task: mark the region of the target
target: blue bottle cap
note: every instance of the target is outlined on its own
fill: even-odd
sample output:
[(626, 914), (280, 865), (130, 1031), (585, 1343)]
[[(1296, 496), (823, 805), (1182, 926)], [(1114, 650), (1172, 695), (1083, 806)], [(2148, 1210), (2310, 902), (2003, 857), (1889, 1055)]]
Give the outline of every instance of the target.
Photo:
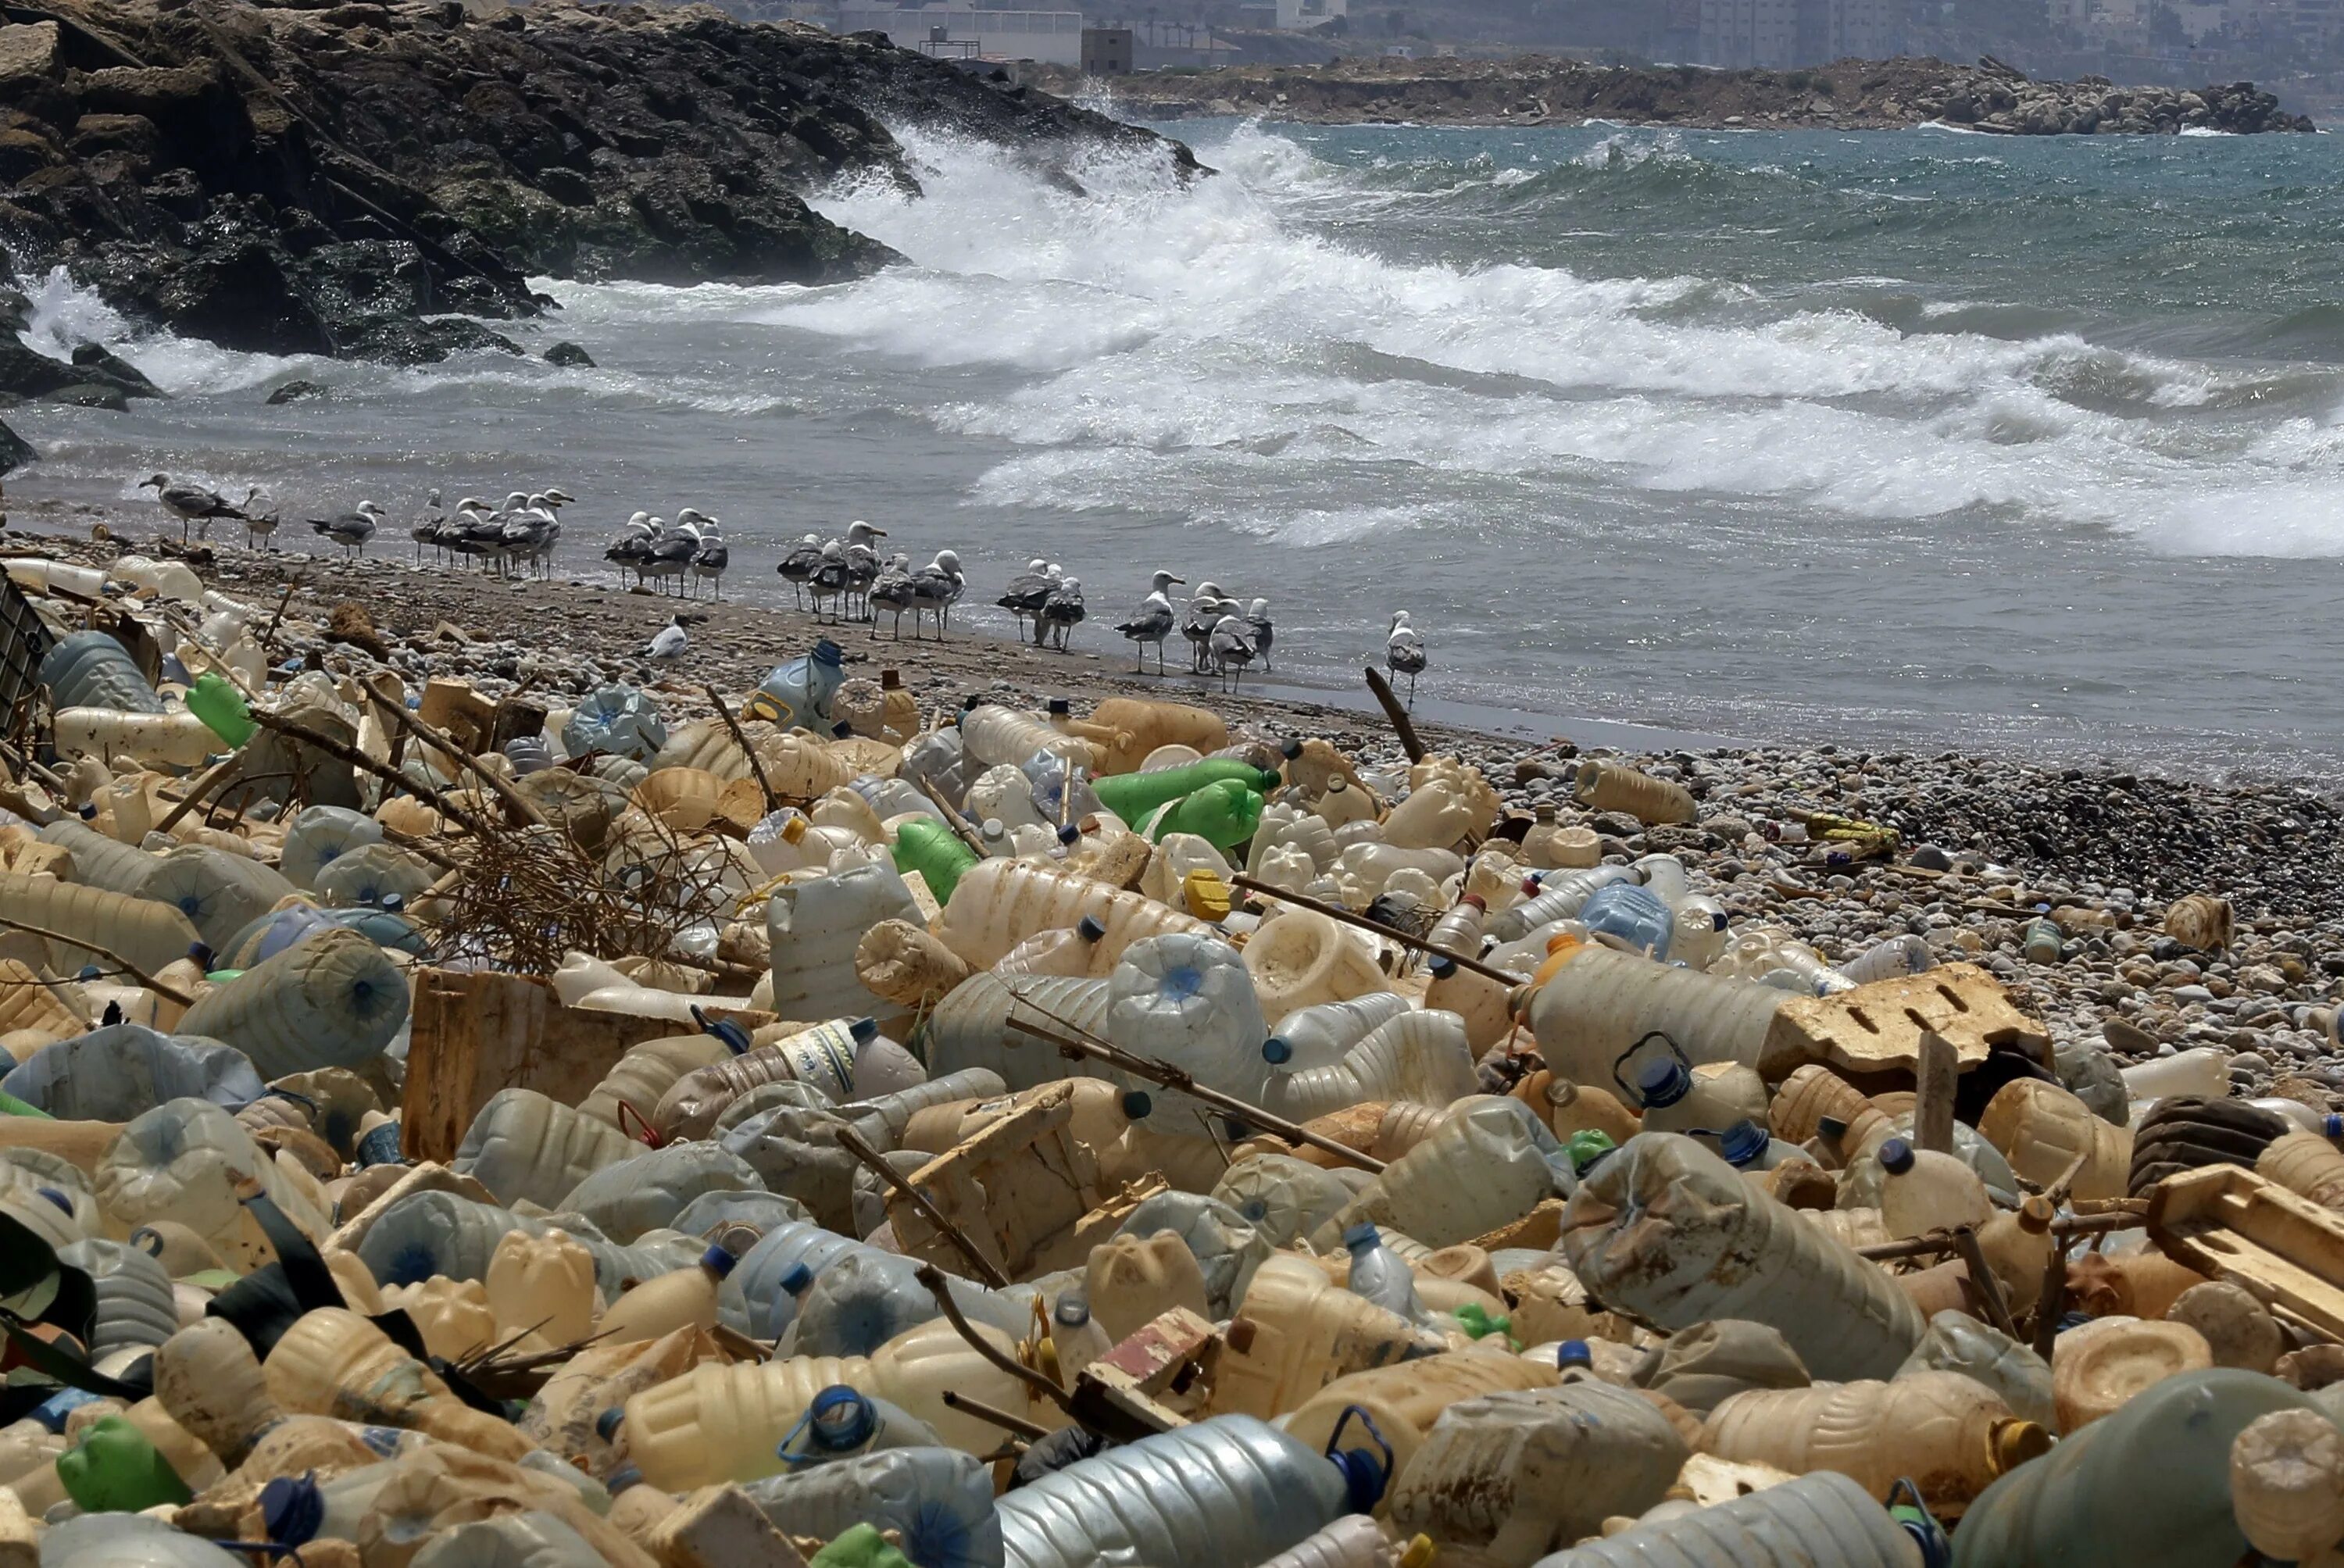
[(1273, 1065), (1283, 1065), (1293, 1057), (1291, 1044), (1281, 1037), (1272, 1036), (1265, 1040), (1262, 1047), (1262, 1054), (1265, 1060)]
[(97, 814), (96, 803), (86, 803), (77, 809), (77, 814), (83, 821), (94, 820)]
[(1592, 1360), (1591, 1349), (1583, 1340), (1573, 1339), (1562, 1341), (1556, 1351), (1558, 1369), (1583, 1368), (1592, 1370)]
[(854, 1021), (850, 1027), (850, 1033), (856, 1045), (866, 1044), (877, 1037), (879, 1030), (875, 1018), (866, 1017)]
[(1076, 929), (1078, 935), (1083, 940), (1094, 944), (1104, 939), (1107, 930), (1103, 923), (1094, 916), (1086, 915), (1078, 924)]
[(1045, 710), (1049, 713), (1055, 715), (1071, 714), (1071, 705), (1068, 698), (1062, 696), (1049, 698)]
[(1769, 1134), (1753, 1120), (1745, 1118), (1727, 1129), (1719, 1138), (1721, 1152), (1730, 1164), (1739, 1168), (1746, 1166), (1764, 1154), (1771, 1141)]
[(802, 1261), (791, 1266), (779, 1281), (780, 1289), (792, 1297), (800, 1296), (809, 1288), (813, 1280), (813, 1270)]
[(595, 1419), (594, 1429), (597, 1435), (606, 1443), (614, 1442), (616, 1433), (624, 1420), (623, 1407), (611, 1407), (604, 1411)]
[(296, 1548), (316, 1538), (326, 1512), (321, 1492), (311, 1472), (297, 1477), (282, 1475), (271, 1479), (262, 1489), (260, 1501), (267, 1534), (271, 1543)]
[(810, 1430), (815, 1443), (833, 1452), (851, 1451), (869, 1442), (876, 1431), (877, 1411), (870, 1400), (850, 1386), (838, 1383), (818, 1391), (810, 1409)]
[(1889, 1173), (1901, 1175), (1910, 1170), (1915, 1163), (1915, 1150), (1904, 1138), (1892, 1138), (1883, 1144), (1878, 1154), (1880, 1164)]
[(1652, 1059), (1640, 1067), (1637, 1075), (1637, 1085), (1646, 1110), (1674, 1105), (1690, 1094), (1693, 1086), (1692, 1076), (1680, 1062), (1670, 1057)]
[(2331, 1113), (2323, 1118), (2323, 1131), (2325, 1136), (2331, 1140), (2344, 1138), (2344, 1115)]
[(399, 1121), (390, 1120), (380, 1124), (359, 1139), (354, 1148), (355, 1163), (362, 1168), (375, 1165), (404, 1163), (401, 1147), (401, 1130)]
[(71, 1411), (82, 1405), (92, 1402), (100, 1396), (79, 1390), (65, 1387), (33, 1409), (28, 1414), (53, 1433), (62, 1433)]
[(1147, 1118), (1152, 1112), (1153, 1105), (1152, 1098), (1146, 1091), (1131, 1090), (1124, 1095), (1120, 1102), (1121, 1108), (1127, 1119), (1136, 1121)]
[(1346, 1229), (1342, 1238), (1345, 1246), (1353, 1252), (1380, 1245), (1379, 1229), (1373, 1223), (1362, 1221)]
[(829, 638), (823, 638), (817, 642), (812, 655), (814, 660), (829, 665), (840, 665), (843, 662), (843, 649)]
[[(1056, 837), (1061, 845), (1070, 846), (1080, 841), (1081, 831), (1070, 823), (1057, 828)], [(1083, 925), (1091, 926), (1097, 924), (1093, 917), (1085, 916)], [(1104, 931), (1103, 926), (1100, 929), (1102, 936)]]
[(396, 914), (403, 909), (405, 901), (403, 895), (395, 892), (386, 892), (378, 900), (378, 906), (386, 913)]
[(1442, 954), (1432, 958), (1428, 966), (1429, 972), (1434, 979), (1445, 980), (1457, 972), (1458, 966), (1454, 959)]
[(731, 1251), (722, 1246), (712, 1245), (702, 1255), (701, 1263), (721, 1280), (728, 1276), (739, 1261)]
[(94, 982), (101, 977), (104, 971), (95, 965), (85, 965), (77, 973), (76, 979), (82, 983)]

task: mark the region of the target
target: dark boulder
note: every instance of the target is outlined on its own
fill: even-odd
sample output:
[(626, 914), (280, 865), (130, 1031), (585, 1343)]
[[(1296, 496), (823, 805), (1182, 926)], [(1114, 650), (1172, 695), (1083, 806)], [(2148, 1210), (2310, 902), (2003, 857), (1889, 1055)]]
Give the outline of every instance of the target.
[(0, 423), (0, 476), (39, 460), (39, 454), (32, 445), (4, 423)]
[(584, 349), (573, 342), (565, 340), (556, 342), (545, 350), (542, 357), (546, 362), (561, 368), (595, 368), (596, 363)]
[(86, 372), (98, 372), (105, 380), (131, 397), (160, 397), (164, 395), (143, 372), (102, 345), (94, 342), (83, 344), (73, 349), (71, 364)]
[(264, 401), (270, 406), (283, 406), (304, 399), (326, 396), (327, 389), (319, 384), (309, 380), (298, 379), (283, 383), (269, 392)]

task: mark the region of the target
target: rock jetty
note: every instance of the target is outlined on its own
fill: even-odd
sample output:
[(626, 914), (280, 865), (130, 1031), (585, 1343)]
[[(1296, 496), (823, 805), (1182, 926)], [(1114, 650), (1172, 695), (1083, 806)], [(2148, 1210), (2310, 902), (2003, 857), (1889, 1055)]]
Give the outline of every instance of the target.
[[(545, 306), (525, 281), (535, 275), (660, 281), (819, 282), (863, 275), (894, 259), (887, 248), (811, 211), (803, 194), (831, 177), (864, 169), (917, 187), (888, 122), (938, 124), (1060, 166), (1077, 148), (1157, 138), (1002, 79), (989, 80), (874, 39), (737, 21), (712, 8), (581, 7), (557, 0), (481, 18), (457, 3), (268, 5), (214, 0), (169, 6), (66, 0), (47, 9), (11, 5), (0, 31), (0, 238), (27, 277), (58, 265), (133, 318), (240, 349), (428, 362), (460, 349), (512, 346), (479, 319), (529, 316)], [(139, 395), (81, 367), (21, 366), (0, 346), (0, 392), (42, 398), (85, 384)], [(1185, 147), (1162, 144), (1183, 168), (1195, 167)]]
[[(1898, 128), (1936, 121), (2000, 134), (2173, 134), (2193, 130), (2248, 134), (2315, 129), (2309, 117), (2282, 111), (2275, 96), (2247, 82), (2187, 90), (2164, 86), (2120, 86), (2096, 76), (2071, 82), (2039, 82), (1996, 60), (1965, 67), (1931, 59), (1851, 60), (1796, 70), (1722, 70), (1691, 66), (1619, 67), (1528, 55), (1506, 60), (1349, 58), (1322, 66), (1258, 66), (1122, 77), (1114, 84), (1118, 111), (1151, 120), (1198, 116), (1260, 115), (1308, 123), (1400, 123), (1442, 125), (1573, 124), (1594, 120), (1713, 128)], [(1053, 72), (1030, 78), (1051, 90), (1067, 90), (1074, 82)]]

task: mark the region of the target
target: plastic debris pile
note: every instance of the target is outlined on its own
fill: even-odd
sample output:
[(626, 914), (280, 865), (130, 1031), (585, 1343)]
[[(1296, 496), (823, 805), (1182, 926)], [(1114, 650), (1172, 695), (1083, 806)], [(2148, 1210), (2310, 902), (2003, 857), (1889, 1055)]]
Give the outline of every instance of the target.
[[(609, 686), (564, 709), (454, 682), (272, 659), (266, 613), (209, 593), (182, 564), (123, 558), (108, 571), (13, 559), (38, 670), (0, 746), (0, 1554), (44, 1568), (200, 1568), (292, 1555), (309, 1568), (742, 1568), (797, 1563), (974, 1568), (1684, 1564), (1872, 1568), (2333, 1561), (2344, 1531), (2344, 1126), (2315, 1083), (2252, 1081), (2205, 1046), (2127, 1067), (2037, 1020), (1953, 922), (1828, 960), (1788, 929), (1732, 908), (1708, 862), (1657, 846), (1700, 814), (1683, 782), (1611, 758), (1580, 758), (1561, 800), (1524, 813), (1467, 757), (1420, 751), (1398, 766), (1164, 700), (924, 713), (899, 681), (854, 678), (827, 642), (698, 716), (649, 691)], [(1798, 870), (1910, 865), (1894, 831), (1819, 814), (1741, 851)], [(2209, 958), (2240, 939), (2228, 905), (2198, 894), (2159, 911), (2165, 941)], [(2019, 934), (2029, 961), (2056, 963), (2075, 933), (2047, 913)]]

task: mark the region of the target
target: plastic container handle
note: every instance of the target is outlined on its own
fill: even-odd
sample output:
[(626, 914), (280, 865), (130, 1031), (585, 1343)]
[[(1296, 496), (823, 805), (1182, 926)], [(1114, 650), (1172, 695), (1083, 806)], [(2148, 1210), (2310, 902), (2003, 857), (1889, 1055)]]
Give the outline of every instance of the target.
[(1622, 1075), (1621, 1068), (1653, 1040), (1658, 1039), (1675, 1058), (1686, 1077), (1690, 1078), (1692, 1064), (1678, 1044), (1664, 1031), (1652, 1029), (1616, 1057), (1612, 1070), (1615, 1082), (1624, 1092), (1635, 1098), (1641, 1109), (1645, 1097)]
[[(1325, 1457), (1339, 1470), (1346, 1485), (1350, 1512), (1369, 1514), (1380, 1500), (1395, 1467), (1395, 1452), (1377, 1426), (1370, 1413), (1361, 1405), (1346, 1405), (1329, 1438)], [(1339, 1449), (1344, 1430), (1356, 1416), (1381, 1453), (1381, 1461), (1360, 1451)]]

